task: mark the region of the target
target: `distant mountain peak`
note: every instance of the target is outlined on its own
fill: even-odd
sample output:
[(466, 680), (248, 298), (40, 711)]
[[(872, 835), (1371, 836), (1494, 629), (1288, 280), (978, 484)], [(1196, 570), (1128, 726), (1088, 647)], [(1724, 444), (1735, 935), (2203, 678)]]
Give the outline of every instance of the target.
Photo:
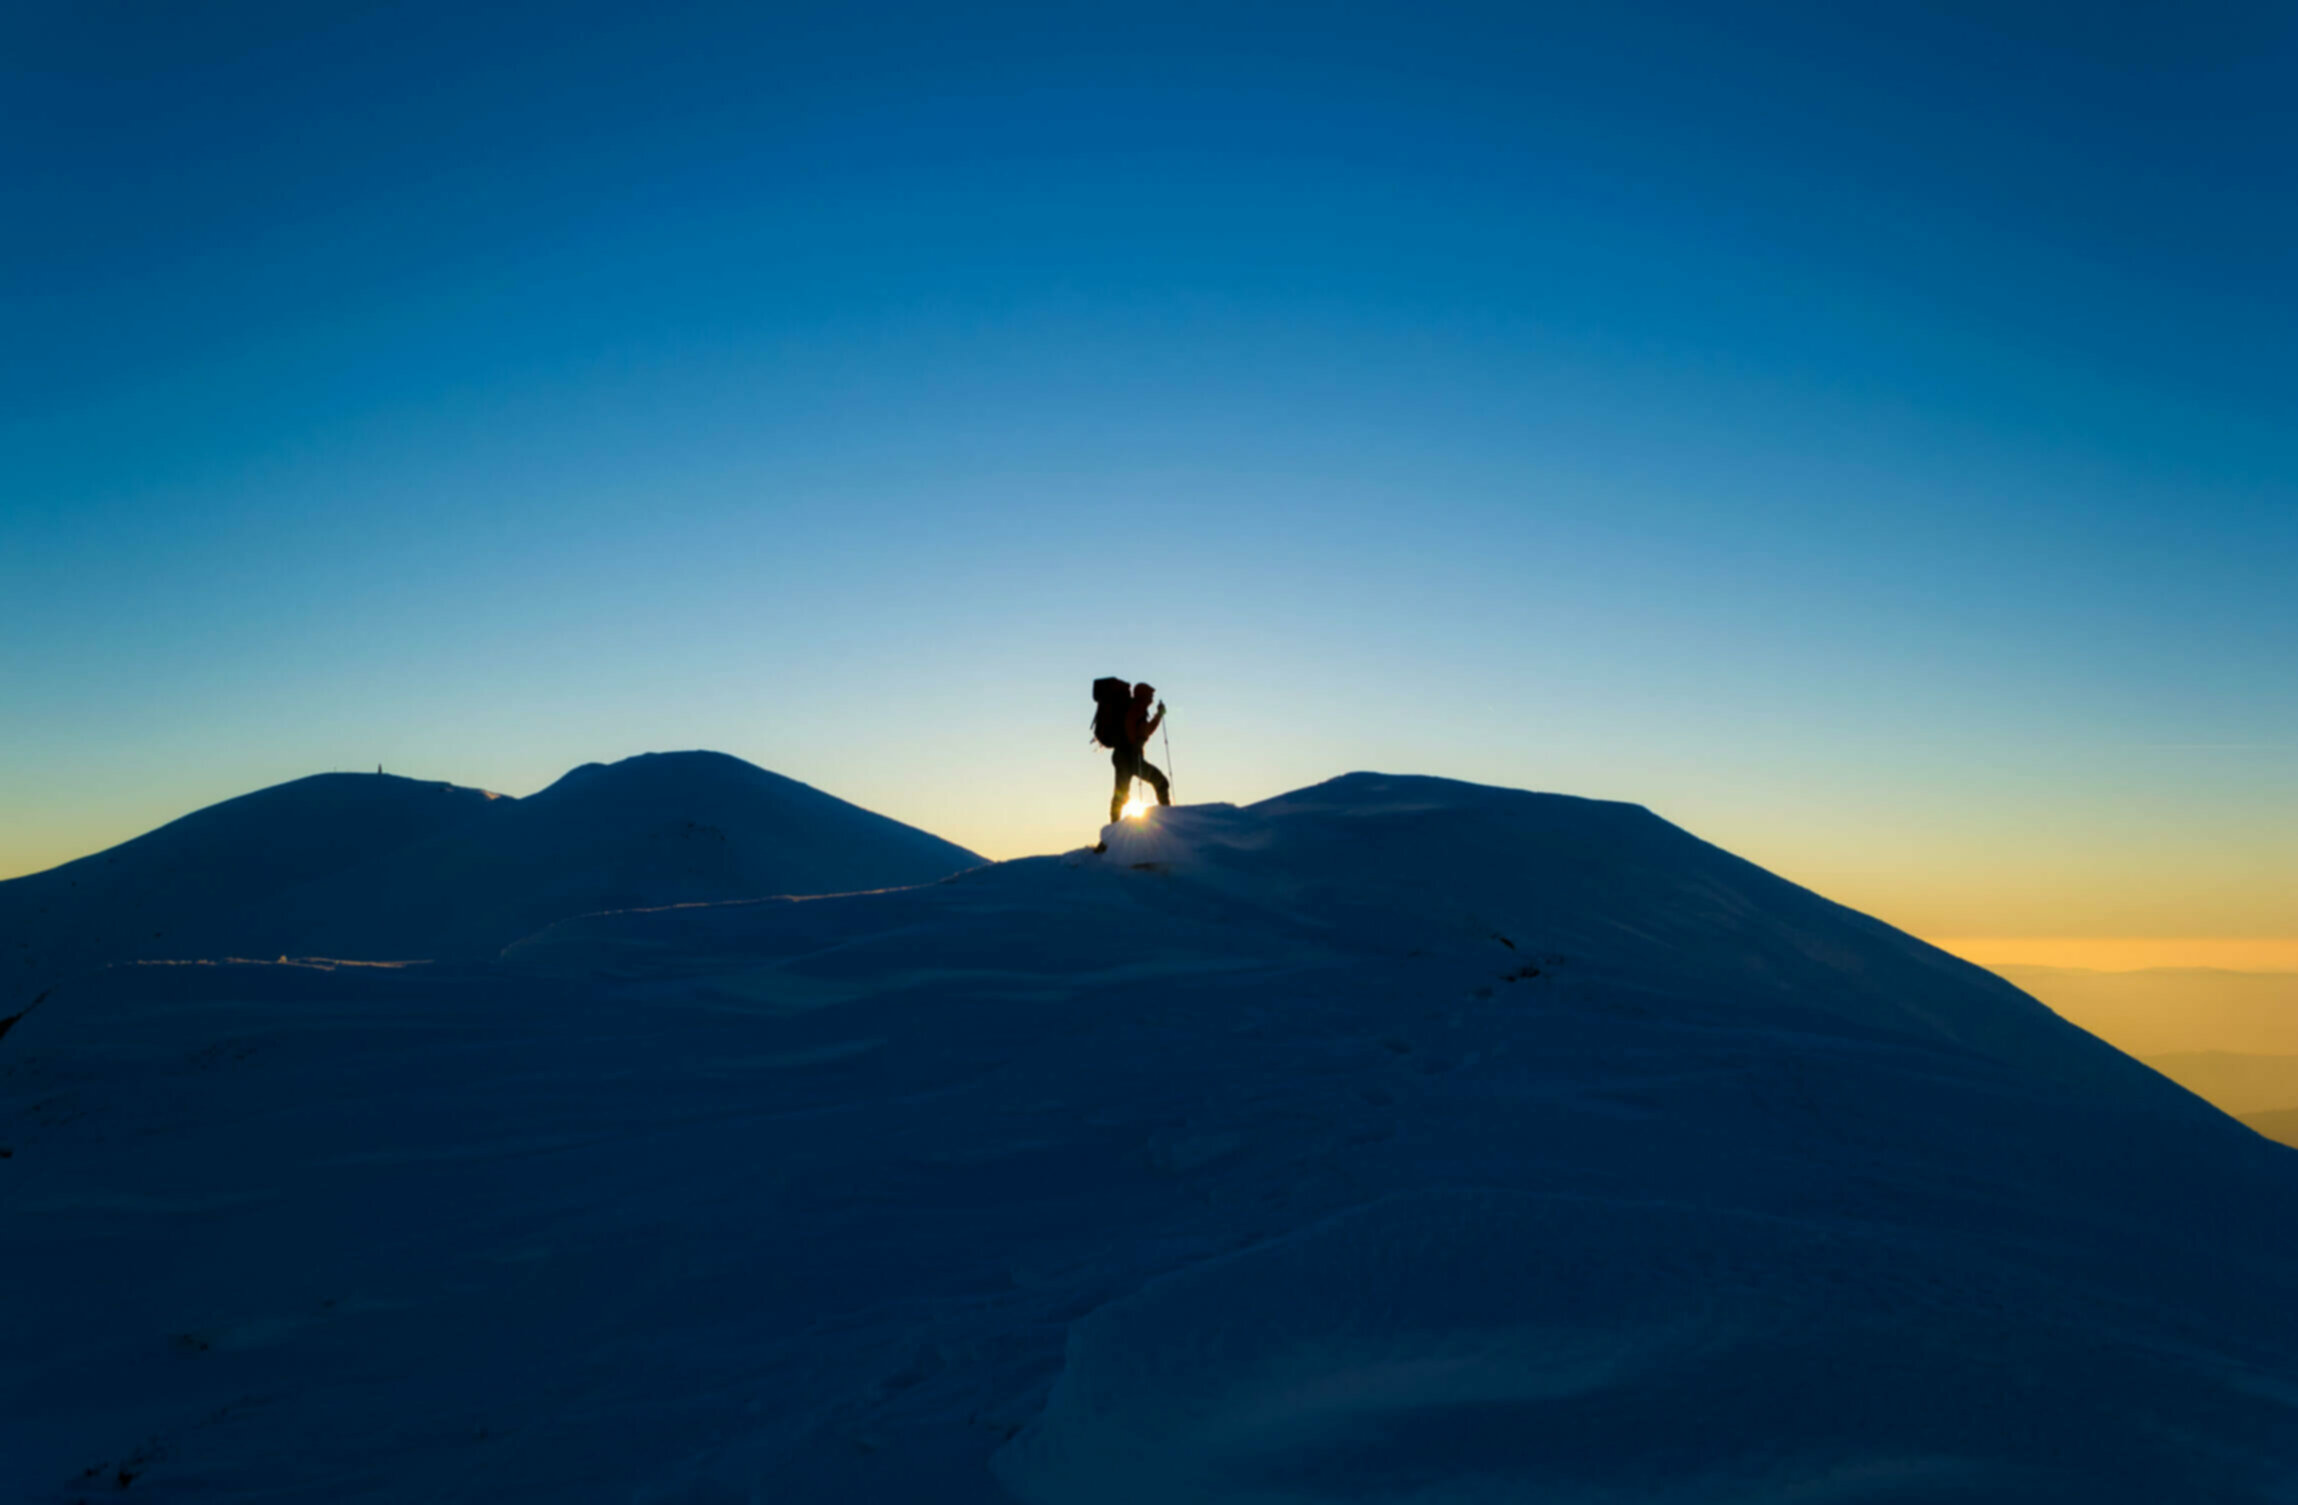
[(968, 850), (726, 753), (694, 749), (582, 764), (526, 800), (446, 783), (372, 773), (315, 774), (212, 805), (141, 837), (48, 873), (0, 884), (0, 936), (19, 970), (0, 978), (0, 1006), (101, 965), (143, 958), (308, 955), (364, 960), (489, 956), (519, 936), (575, 914), (647, 905), (897, 887), (928, 882), (982, 862)]
[(590, 762), (579, 764), (530, 799), (563, 798), (570, 795), (596, 796), (602, 793), (669, 793), (737, 788), (811, 789), (804, 784), (730, 754), (705, 749), (642, 753), (612, 762)]

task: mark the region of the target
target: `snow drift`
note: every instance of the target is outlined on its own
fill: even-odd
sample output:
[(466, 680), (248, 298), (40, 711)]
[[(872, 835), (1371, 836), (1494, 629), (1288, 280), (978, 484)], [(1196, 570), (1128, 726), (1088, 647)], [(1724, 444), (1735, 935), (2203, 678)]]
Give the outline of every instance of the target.
[(382, 775), (329, 774), (292, 782), (206, 808), (138, 839), (45, 873), (0, 883), (0, 941), (10, 953), (15, 1009), (62, 977), (122, 959), (322, 956), (343, 959), (481, 959), (543, 924), (593, 910), (779, 894), (816, 894), (926, 883), (982, 861), (965, 849), (724, 754), (646, 754), (611, 765), (585, 764), (527, 800)]
[(1634, 807), (1358, 774), (1250, 808), (1185, 807), (1109, 832), (1110, 850), (1000, 864), (899, 891), (598, 914), (549, 926), (484, 967), (136, 966), (81, 981), (0, 1046), (7, 1286), (0, 1290), (0, 1490), (58, 1499), (126, 1473), (147, 1493), (386, 1500), (1255, 1501), (2291, 1501), (2298, 1458), (2298, 1161), (1984, 973), (1736, 860)]

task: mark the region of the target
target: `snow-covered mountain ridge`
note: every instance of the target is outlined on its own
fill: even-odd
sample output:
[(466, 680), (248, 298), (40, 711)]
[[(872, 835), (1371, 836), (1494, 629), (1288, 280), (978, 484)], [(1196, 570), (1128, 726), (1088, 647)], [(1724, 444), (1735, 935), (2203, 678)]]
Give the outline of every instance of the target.
[(105, 852), (0, 884), (0, 1018), (16, 1013), (59, 980), (115, 961), (305, 956), (368, 960), (486, 958), (535, 927), (592, 910), (774, 894), (835, 892), (923, 883), (982, 861), (963, 848), (722, 753), (682, 751), (581, 766), (527, 799), (387, 775), (330, 774), (307, 777), (208, 807)]
[(294, 780), (203, 808), (125, 843), (43, 872), (0, 882), (0, 1017), (16, 1012), (58, 981), (100, 966), (149, 956), (276, 955), (263, 947), (277, 938), (263, 916), (290, 903), (295, 891), (480, 818), (489, 804), (503, 798), (482, 790), (384, 775), (330, 773)]
[(1637, 808), (1420, 779), (1359, 774), (1247, 808), (1184, 807), (1108, 832), (1109, 850), (1002, 863), (894, 892), (649, 909), (566, 920), (468, 967), (120, 967), (62, 993), (0, 1046), (7, 1286), (0, 1289), (0, 1490), (65, 1500), (124, 1469), (157, 1497), (419, 1500), (872, 1501), (2291, 1501), (2298, 1458), (2298, 1159), (2065, 1024), (2003, 982), (1713, 849)]

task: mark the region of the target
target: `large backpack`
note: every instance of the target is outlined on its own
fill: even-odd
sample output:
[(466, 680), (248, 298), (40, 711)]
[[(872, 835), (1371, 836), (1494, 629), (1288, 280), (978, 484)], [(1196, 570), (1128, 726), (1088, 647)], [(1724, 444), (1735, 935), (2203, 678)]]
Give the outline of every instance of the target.
[(1091, 725), (1095, 740), (1102, 746), (1114, 750), (1127, 745), (1126, 730), (1132, 691), (1130, 683), (1119, 678), (1103, 677), (1094, 681), (1093, 694), (1096, 708)]

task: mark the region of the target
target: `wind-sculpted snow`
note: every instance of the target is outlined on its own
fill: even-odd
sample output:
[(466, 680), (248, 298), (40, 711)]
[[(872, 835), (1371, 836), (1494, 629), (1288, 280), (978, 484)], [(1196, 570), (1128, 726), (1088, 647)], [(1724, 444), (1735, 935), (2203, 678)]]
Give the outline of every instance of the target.
[[(2245, 1438), (2259, 1461), (2287, 1455), (2291, 1396), (2257, 1392), (2255, 1375), (2183, 1349), (2180, 1322), (2137, 1310), (2109, 1283), (2037, 1270), (2031, 1253), (1917, 1230), (1614, 1197), (1533, 1195), (1480, 1188), (1405, 1193), (1153, 1283), (1076, 1323), (1063, 1373), (1044, 1416), (997, 1458), (998, 1473), (1020, 1498), (1045, 1505), (1348, 1499), (1759, 1502), (1822, 1500), (2056, 1500), (2226, 1498), (2197, 1437)], [(2257, 1469), (2251, 1487), (2271, 1491), (2271, 1470)]]
[(1361, 774), (1250, 808), (1185, 807), (1109, 832), (1109, 849), (981, 867), (921, 888), (596, 915), (550, 926), (484, 967), (140, 966), (77, 983), (1, 1045), (0, 1221), (0, 1497), (214, 1499), (525, 1501), (1616, 1501), (2291, 1502), (2298, 1464), (2298, 1161), (1979, 972), (1727, 856), (1633, 807)]

